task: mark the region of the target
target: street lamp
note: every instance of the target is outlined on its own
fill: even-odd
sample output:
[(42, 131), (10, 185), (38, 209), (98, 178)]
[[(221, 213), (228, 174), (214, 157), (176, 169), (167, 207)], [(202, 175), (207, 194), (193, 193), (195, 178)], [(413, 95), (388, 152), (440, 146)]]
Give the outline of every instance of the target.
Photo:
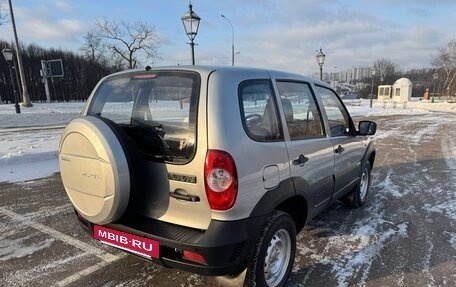
[(22, 96), (23, 100), (22, 105), (26, 107), (32, 107), (32, 103), (31, 103), (26, 82), (25, 75), (22, 62), (22, 58), (21, 56), (19, 42), (17, 34), (15, 21), (13, 9), (12, 2), (13, 1), (9, 0), (9, 10), (11, 19), (11, 23), (13, 28), (14, 41), (16, 54), (17, 65), (16, 66), (19, 73), (19, 76), (21, 80), (22, 90)]
[(435, 93), (436, 81), (438, 78), (438, 73), (434, 73), (433, 75), (434, 83), (432, 97), (432, 103), (434, 103), (434, 97)]
[(11, 83), (13, 90), (15, 102), (15, 109), (17, 114), (21, 113), (20, 108), (18, 101), (18, 95), (16, 89), (16, 87), (13, 80), (13, 75), (11, 62), (14, 68), (14, 63), (13, 58), (14, 54), (12, 50), (8, 48), (4, 48), (2, 51), (2, 53), (8, 65), (8, 67), (10, 74)]
[(181, 18), (182, 21), (184, 26), (185, 31), (188, 36), (190, 40), (190, 43), (187, 43), (191, 46), (192, 64), (195, 65), (194, 46), (194, 39), (196, 36), (198, 32), (199, 24), (201, 19), (192, 9), (192, 5), (193, 4), (189, 3), (189, 11), (186, 12)]
[(221, 17), (226, 19), (230, 25), (231, 26), (232, 34), (232, 66), (234, 66), (234, 56), (237, 54), (239, 54), (239, 52), (235, 53), (234, 42), (234, 29), (231, 21), (223, 14), (221, 14)]
[(319, 63), (320, 69), (320, 80), (324, 79), (323, 78), (323, 65), (325, 60), (325, 56), (326, 56), (322, 51), (321, 47), (316, 56), (317, 60), (318, 65)]
[(372, 68), (371, 71), (372, 81), (371, 86), (370, 103), (370, 108), (372, 108), (373, 104), (373, 94), (374, 82), (374, 78), (376, 74), (376, 72), (375, 68)]

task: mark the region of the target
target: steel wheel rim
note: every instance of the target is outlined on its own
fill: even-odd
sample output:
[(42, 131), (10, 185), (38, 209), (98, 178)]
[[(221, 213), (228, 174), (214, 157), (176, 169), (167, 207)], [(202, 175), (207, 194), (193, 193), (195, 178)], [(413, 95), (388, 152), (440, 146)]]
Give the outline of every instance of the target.
[(369, 172), (368, 168), (365, 168), (361, 176), (360, 187), (360, 191), (359, 195), (361, 200), (364, 200), (367, 195), (369, 183)]
[(290, 235), (288, 231), (284, 229), (280, 229), (272, 236), (271, 240), (268, 245), (265, 258), (264, 269), (265, 281), (269, 287), (273, 287), (277, 286), (283, 279), (285, 275), (288, 268), (289, 263), (291, 254), (291, 240)]

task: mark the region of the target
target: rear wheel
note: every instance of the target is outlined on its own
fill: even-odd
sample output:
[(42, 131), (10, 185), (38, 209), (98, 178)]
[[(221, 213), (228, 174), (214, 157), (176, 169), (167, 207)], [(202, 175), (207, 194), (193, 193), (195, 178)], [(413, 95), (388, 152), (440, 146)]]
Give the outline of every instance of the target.
[(260, 237), (257, 242), (247, 269), (245, 281), (247, 286), (268, 287), (272, 287), (285, 286), (293, 264), (296, 248), (296, 228), (293, 219), (286, 213), (279, 211), (274, 211), (268, 220)]

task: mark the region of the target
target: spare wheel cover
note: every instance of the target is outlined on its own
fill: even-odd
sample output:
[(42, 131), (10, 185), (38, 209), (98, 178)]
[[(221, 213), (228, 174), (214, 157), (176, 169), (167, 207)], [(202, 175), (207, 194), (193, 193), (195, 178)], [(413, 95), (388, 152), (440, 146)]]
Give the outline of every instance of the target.
[(128, 205), (130, 194), (130, 175), (127, 158), (121, 144), (113, 131), (107, 124), (97, 117), (89, 116), (72, 120), (65, 129), (60, 142), (59, 161), (61, 176), (66, 192), (72, 203), (79, 214), (92, 223), (105, 224), (115, 221), (123, 215)]

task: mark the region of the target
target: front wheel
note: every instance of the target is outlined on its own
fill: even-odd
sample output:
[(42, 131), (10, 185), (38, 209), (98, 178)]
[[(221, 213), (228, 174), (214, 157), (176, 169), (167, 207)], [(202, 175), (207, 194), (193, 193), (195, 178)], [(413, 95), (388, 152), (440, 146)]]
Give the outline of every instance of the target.
[(266, 222), (264, 229), (257, 242), (247, 269), (245, 281), (247, 286), (268, 287), (274, 287), (285, 286), (293, 264), (296, 248), (296, 228), (293, 219), (286, 213), (279, 211), (274, 211)]
[(371, 167), (369, 162), (366, 162), (363, 168), (361, 175), (359, 184), (357, 185), (353, 191), (349, 195), (349, 203), (352, 207), (357, 208), (361, 207), (362, 206), (366, 203), (370, 188), (371, 180)]

